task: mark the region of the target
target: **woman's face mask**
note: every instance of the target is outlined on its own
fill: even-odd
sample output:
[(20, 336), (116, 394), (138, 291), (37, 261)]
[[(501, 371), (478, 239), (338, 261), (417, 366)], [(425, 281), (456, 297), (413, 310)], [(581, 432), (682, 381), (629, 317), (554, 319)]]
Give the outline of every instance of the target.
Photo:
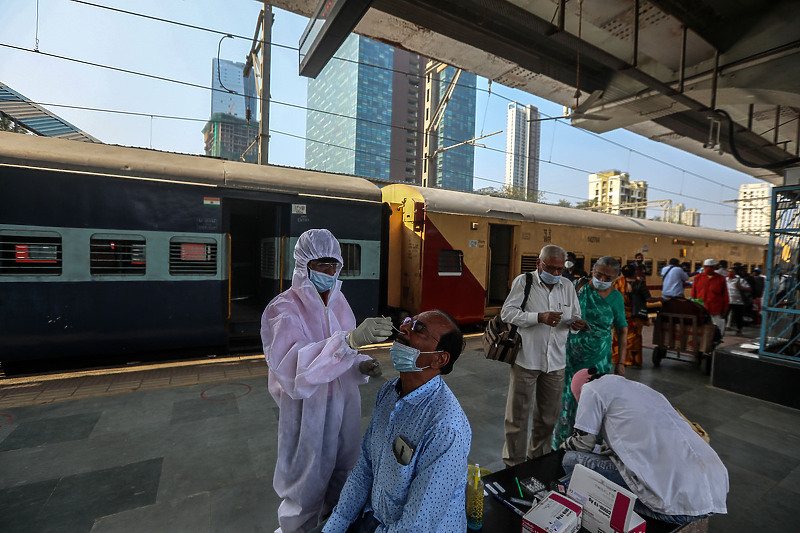
[(418, 372), (431, 367), (428, 366), (419, 369), (416, 365), (416, 361), (420, 354), (425, 353), (438, 353), (441, 351), (425, 352), (421, 352), (417, 349), (397, 342), (396, 340), (392, 345), (389, 352), (393, 365), (398, 372)]
[(596, 278), (597, 277), (592, 277), (592, 283), (595, 289), (599, 291), (605, 290), (611, 287), (613, 283), (613, 281), (601, 281)]

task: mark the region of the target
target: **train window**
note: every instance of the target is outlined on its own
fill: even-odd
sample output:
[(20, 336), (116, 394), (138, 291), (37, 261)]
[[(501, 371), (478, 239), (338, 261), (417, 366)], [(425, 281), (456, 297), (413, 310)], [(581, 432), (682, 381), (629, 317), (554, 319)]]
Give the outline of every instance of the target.
[(90, 274), (95, 275), (144, 275), (146, 268), (145, 241), (144, 237), (137, 235), (129, 235), (119, 236), (94, 234), (90, 240)]
[(342, 277), (356, 277), (361, 275), (361, 245), (354, 243), (340, 243), (342, 256), (344, 263), (340, 275)]
[(701, 262), (695, 262), (694, 265), (694, 272), (698, 272), (702, 270), (703, 268), (703, 263)]
[(663, 260), (659, 260), (657, 263), (657, 274), (660, 276), (663, 269), (667, 264), (667, 261)]
[(438, 264), (438, 272), (440, 276), (462, 276), (463, 254), (460, 250), (440, 250)]
[(534, 271), (538, 269), (538, 255), (523, 254), (521, 258), (521, 273), (530, 272)]
[(650, 259), (645, 259), (644, 263), (645, 265), (645, 273), (648, 277), (649, 276), (653, 274), (652, 268), (653, 270), (653, 261)]
[(215, 275), (217, 271), (217, 242), (211, 239), (175, 237), (170, 240), (169, 253), (169, 271), (171, 275)]
[(0, 275), (21, 275), (25, 274), (44, 275), (60, 275), (62, 271), (62, 237), (56, 232), (37, 232), (28, 233), (14, 232), (0, 232)]

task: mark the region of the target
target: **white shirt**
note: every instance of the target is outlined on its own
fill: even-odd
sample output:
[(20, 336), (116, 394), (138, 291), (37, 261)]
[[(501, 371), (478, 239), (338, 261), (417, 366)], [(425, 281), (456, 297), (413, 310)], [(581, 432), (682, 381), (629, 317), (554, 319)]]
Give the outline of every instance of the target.
[[(513, 281), (511, 290), (502, 307), (501, 316), (503, 321), (517, 326), (522, 341), (521, 348), (515, 363), (524, 369), (550, 372), (566, 368), (566, 353), (565, 348), (567, 336), (570, 329), (570, 319), (581, 318), (581, 310), (574, 287), (570, 281), (560, 276), (559, 282), (550, 289), (541, 280), (537, 272), (532, 272), (533, 279), (529, 297), (524, 311), (519, 308), (524, 297), (525, 275), (520, 275)], [(538, 317), (541, 312), (563, 312), (559, 325), (555, 327), (539, 323)]]
[(664, 396), (647, 386), (616, 375), (606, 375), (583, 386), (573, 427), (594, 435), (600, 434), (616, 455), (611, 457), (627, 484), (643, 503), (656, 512), (672, 515), (686, 515), (695, 516), (710, 513), (726, 513), (726, 497), (729, 487), (727, 471), (717, 454), (691, 427), (670, 404)]
[(735, 305), (742, 305), (745, 303), (742, 295), (742, 289), (749, 289), (750, 287), (749, 283), (738, 275), (733, 278), (726, 278), (730, 304)]

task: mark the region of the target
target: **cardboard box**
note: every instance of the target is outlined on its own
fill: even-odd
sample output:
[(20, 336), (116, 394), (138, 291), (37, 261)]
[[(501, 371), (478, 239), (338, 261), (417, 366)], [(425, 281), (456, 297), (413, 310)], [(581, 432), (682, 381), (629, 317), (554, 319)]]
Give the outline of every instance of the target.
[(644, 533), (646, 525), (645, 521), (632, 510), (637, 499), (634, 494), (592, 470), (581, 465), (576, 465), (571, 478), (567, 493), (569, 497), (581, 504), (583, 511), (581, 516), (582, 526), (591, 533)]
[(581, 528), (581, 506), (576, 502), (561, 494), (551, 491), (543, 500), (524, 515), (522, 522), (522, 531), (528, 533), (575, 533)]

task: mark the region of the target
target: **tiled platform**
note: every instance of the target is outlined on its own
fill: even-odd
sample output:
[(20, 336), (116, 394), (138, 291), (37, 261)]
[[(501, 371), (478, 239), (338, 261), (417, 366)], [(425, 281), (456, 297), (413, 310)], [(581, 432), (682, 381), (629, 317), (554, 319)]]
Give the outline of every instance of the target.
[[(0, 531), (10, 532), (254, 532), (275, 530), (278, 500), (271, 485), (274, 464), (278, 412), (267, 390), (266, 368), (261, 356), (125, 369), (119, 372), (101, 371), (0, 381)], [(666, 395), (687, 417), (702, 424), (728, 468), (731, 481), (727, 514), (710, 519), (711, 532), (800, 531), (800, 411), (712, 388), (706, 376), (691, 364), (666, 359), (654, 369), (646, 352), (644, 369), (629, 369), (627, 377), (647, 383)], [(479, 339), (472, 337), (466, 352), (446, 381), (460, 399), (474, 429), (470, 460), (492, 469), (501, 468), (502, 428), (508, 376), (507, 366), (486, 360), (476, 351)], [(372, 354), (383, 362), (385, 374), (362, 388), (363, 426), (368, 421), (376, 391), (386, 378), (395, 377), (386, 348), (377, 348)]]

